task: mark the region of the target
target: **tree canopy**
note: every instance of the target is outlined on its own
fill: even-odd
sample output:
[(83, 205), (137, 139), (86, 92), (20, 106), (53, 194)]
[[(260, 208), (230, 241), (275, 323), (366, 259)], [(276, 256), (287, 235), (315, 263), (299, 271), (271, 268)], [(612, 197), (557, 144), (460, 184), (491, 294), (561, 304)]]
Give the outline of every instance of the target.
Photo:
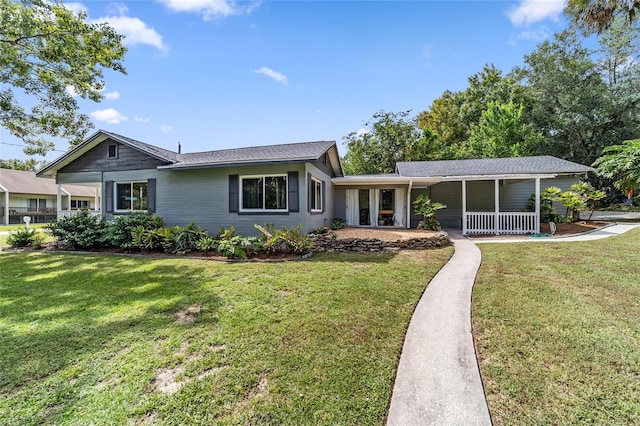
[(626, 141), (622, 144), (610, 146), (604, 149), (604, 155), (597, 160), (593, 165), (597, 168), (597, 174), (613, 181), (615, 186), (622, 191), (626, 192), (628, 199), (632, 198), (634, 190), (640, 187), (640, 139)]
[(569, 0), (565, 9), (566, 14), (570, 16), (576, 24), (584, 29), (589, 33), (595, 32), (600, 33), (609, 28), (617, 16), (624, 16), (630, 23), (635, 20), (640, 9), (640, 0)]
[(352, 132), (344, 138), (348, 148), (348, 152), (343, 159), (343, 166), (347, 174), (361, 174), (390, 173), (394, 172), (396, 162), (425, 159), (429, 151), (428, 146), (429, 140), (418, 127), (415, 119), (410, 116), (411, 111), (407, 111), (396, 113), (381, 111), (374, 114), (372, 120), (365, 124), (363, 131), (357, 132)]
[(26, 143), (25, 153), (45, 155), (54, 145), (50, 138), (57, 137), (68, 139), (72, 146), (82, 141), (92, 124), (86, 115), (78, 113), (78, 105), (69, 88), (80, 97), (98, 102), (102, 99), (101, 91), (105, 85), (103, 71), (107, 69), (126, 74), (122, 61), (127, 50), (122, 43), (122, 36), (105, 23), (88, 23), (86, 13), (76, 14), (65, 7), (60, 0), (0, 0), (0, 124), (12, 134)]

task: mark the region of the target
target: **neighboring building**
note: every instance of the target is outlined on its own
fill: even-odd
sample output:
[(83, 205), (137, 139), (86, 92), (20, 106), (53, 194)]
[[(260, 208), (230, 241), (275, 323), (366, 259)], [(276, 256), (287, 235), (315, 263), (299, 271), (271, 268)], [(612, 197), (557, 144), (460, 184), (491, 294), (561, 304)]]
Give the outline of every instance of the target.
[[(31, 223), (44, 223), (51, 219), (55, 219), (58, 215), (58, 207), (57, 203), (58, 193), (57, 185), (50, 179), (40, 178), (33, 172), (8, 169), (0, 169), (0, 224), (22, 224), (24, 216), (31, 216)], [(82, 208), (95, 209), (100, 203), (96, 200), (99, 195), (96, 189), (84, 186), (68, 185), (61, 185), (60, 190), (60, 197), (62, 214)]]
[(413, 213), (412, 203), (419, 194), (427, 194), (431, 199), (448, 205), (438, 216), (444, 225), (462, 229), (463, 233), (539, 233), (540, 213), (523, 211), (532, 195), (539, 207), (540, 192), (545, 187), (558, 186), (565, 190), (593, 168), (548, 156), (495, 159), (397, 163), (396, 173), (381, 175), (344, 176), (335, 142), (327, 141), (274, 145), (183, 154), (164, 149), (109, 132), (99, 131), (39, 172), (38, 176), (55, 178), (58, 185), (77, 184), (101, 187), (102, 211), (109, 217), (137, 210), (147, 210), (162, 216), (168, 225), (183, 225), (193, 222), (214, 232), (223, 227), (233, 226), (241, 233), (255, 233), (254, 224), (272, 223), (279, 227), (301, 225), (304, 232), (330, 224), (334, 217), (346, 218), (348, 226), (415, 228), (419, 219)]

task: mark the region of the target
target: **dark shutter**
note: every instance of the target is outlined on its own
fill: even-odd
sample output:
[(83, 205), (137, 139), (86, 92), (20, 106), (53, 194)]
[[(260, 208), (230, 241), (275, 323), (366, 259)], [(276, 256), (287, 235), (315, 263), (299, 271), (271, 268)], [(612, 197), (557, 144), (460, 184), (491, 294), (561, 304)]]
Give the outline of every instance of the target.
[(307, 211), (309, 214), (312, 210), (313, 190), (314, 190), (312, 177), (310, 173), (307, 173)]
[(321, 192), (322, 196), (321, 205), (322, 213), (326, 212), (325, 211), (326, 200), (325, 189), (325, 181), (322, 181), (321, 184)]
[(105, 212), (108, 213), (112, 213), (113, 211), (114, 205), (113, 194), (114, 186), (114, 182), (112, 181), (106, 181), (105, 184)]
[(289, 212), (299, 212), (299, 190), (298, 171), (292, 171), (288, 173), (288, 177), (287, 181), (288, 186), (289, 206)]
[(147, 181), (148, 185), (147, 189), (148, 203), (148, 208), (147, 210), (152, 213), (155, 213), (156, 209), (156, 179), (152, 178)]
[(239, 209), (239, 175), (229, 175), (229, 213), (238, 213)]

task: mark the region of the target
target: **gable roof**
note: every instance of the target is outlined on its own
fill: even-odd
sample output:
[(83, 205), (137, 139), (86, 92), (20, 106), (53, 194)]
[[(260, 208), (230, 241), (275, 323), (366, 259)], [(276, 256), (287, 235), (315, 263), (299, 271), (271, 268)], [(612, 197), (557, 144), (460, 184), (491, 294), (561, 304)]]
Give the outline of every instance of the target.
[[(19, 194), (50, 195), (57, 195), (57, 189), (56, 184), (52, 179), (41, 178), (37, 177), (35, 173), (30, 171), (23, 171), (8, 169), (0, 169), (0, 192), (6, 191), (10, 193)], [(95, 188), (91, 187), (65, 184), (62, 187), (63, 192), (72, 196), (81, 197), (95, 197)]]
[(284, 163), (316, 161), (326, 152), (329, 156), (332, 167), (337, 176), (343, 176), (335, 141), (316, 141), (310, 142), (271, 145), (229, 149), (203, 152), (180, 154), (177, 163), (159, 167), (163, 169), (172, 169), (206, 167), (271, 163)]
[(488, 176), (511, 175), (544, 174), (576, 174), (594, 171), (592, 167), (586, 166), (551, 156), (533, 156), (531, 157), (521, 157), (486, 159), (427, 161), (399, 162), (396, 166), (396, 170), (399, 176), (408, 177), (443, 177), (466, 176)]
[(197, 168), (274, 163), (285, 163), (315, 161), (320, 159), (323, 154), (327, 153), (333, 170), (336, 176), (343, 176), (342, 169), (335, 141), (317, 141), (230, 149), (181, 154), (130, 138), (110, 132), (99, 130), (82, 143), (61, 156), (36, 174), (40, 176), (54, 177), (56, 172), (81, 156), (85, 153), (105, 140), (109, 139), (128, 146), (162, 161), (166, 164), (158, 168), (165, 169)]

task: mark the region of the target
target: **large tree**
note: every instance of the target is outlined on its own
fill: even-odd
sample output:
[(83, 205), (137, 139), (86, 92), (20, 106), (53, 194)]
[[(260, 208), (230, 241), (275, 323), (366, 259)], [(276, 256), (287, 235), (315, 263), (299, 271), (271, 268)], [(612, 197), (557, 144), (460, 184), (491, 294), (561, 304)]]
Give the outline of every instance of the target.
[(126, 52), (121, 36), (105, 23), (88, 23), (86, 13), (76, 14), (65, 7), (60, 0), (0, 0), (0, 125), (27, 144), (24, 152), (29, 155), (39, 154), (44, 155), (54, 147), (51, 137), (68, 139), (72, 145), (79, 143), (92, 126), (88, 116), (78, 113), (78, 104), (71, 94), (69, 88), (79, 96), (97, 102), (103, 98), (100, 92), (104, 87), (103, 71), (108, 69), (126, 74), (122, 61)]
[(371, 121), (365, 124), (363, 131), (349, 133), (344, 139), (347, 145), (348, 150), (343, 159), (343, 165), (346, 173), (351, 175), (383, 173), (394, 173), (396, 161), (424, 160), (430, 151), (428, 147), (430, 140), (418, 127), (415, 118), (411, 117), (410, 111), (406, 111), (397, 113), (381, 111), (374, 114)]
[(624, 16), (627, 22), (631, 23), (635, 21), (637, 15), (640, 11), (640, 0), (569, 0), (565, 9), (565, 13), (571, 17), (576, 24), (584, 29), (589, 33), (595, 32), (601, 33), (610, 27), (616, 17)]
[(597, 159), (593, 165), (597, 168), (597, 174), (614, 182), (615, 187), (625, 192), (629, 201), (633, 196), (634, 190), (640, 187), (640, 139), (626, 141), (619, 145), (608, 146), (603, 152), (604, 155)]

